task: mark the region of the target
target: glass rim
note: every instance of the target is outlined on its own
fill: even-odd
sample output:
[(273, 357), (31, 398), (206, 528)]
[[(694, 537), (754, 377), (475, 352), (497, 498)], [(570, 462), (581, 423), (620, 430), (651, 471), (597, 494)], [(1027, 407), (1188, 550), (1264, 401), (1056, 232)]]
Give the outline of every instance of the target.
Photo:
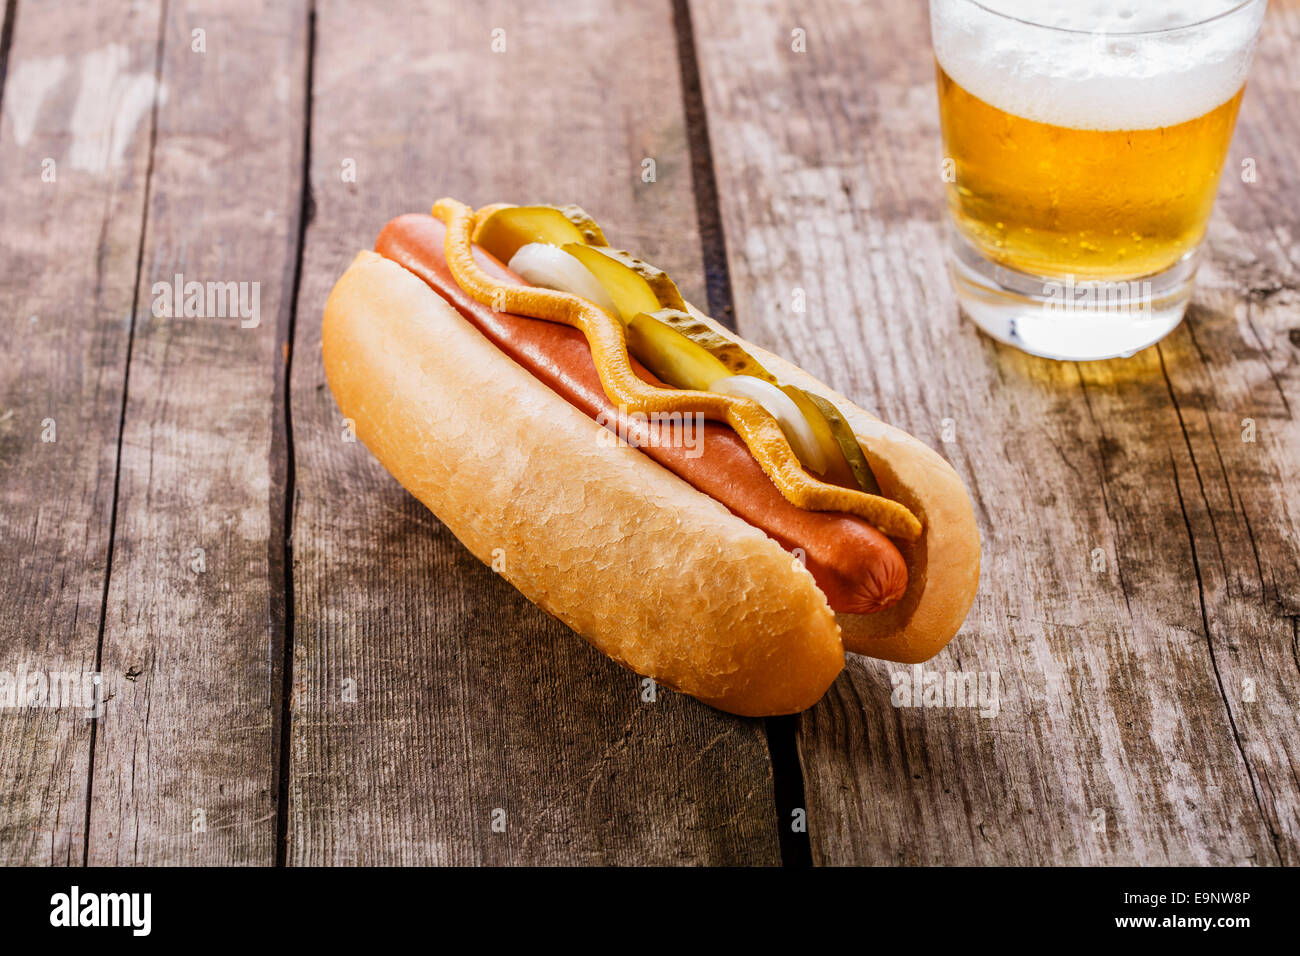
[(1111, 30), (1085, 30), (1056, 26), (1029, 20), (993, 9), (980, 0), (958, 0), (972, 5), (995, 17), (1038, 29), (1059, 33), (1086, 36), (1143, 37), (1153, 37), (1202, 27), (1233, 15), (1246, 8), (1256, 4), (1266, 4), (1268, 0), (1241, 0), (1233, 6), (1212, 16), (1188, 24), (1151, 30), (1115, 31)]

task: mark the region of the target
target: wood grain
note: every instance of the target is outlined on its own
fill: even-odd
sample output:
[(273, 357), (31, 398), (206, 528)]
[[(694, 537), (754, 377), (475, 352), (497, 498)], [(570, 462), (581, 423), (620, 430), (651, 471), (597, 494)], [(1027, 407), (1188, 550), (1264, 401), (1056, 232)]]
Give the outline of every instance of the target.
[[(1298, 851), (1295, 713), (1296, 475), (1295, 382), (1295, 202), (1287, 184), (1294, 182), (1295, 80), (1286, 63), (1297, 38), (1295, 4), (1275, 4), (1234, 153), (1252, 152), (1268, 176), (1255, 186), (1229, 185), (1211, 233), (1210, 258), (1189, 321), (1161, 346), (1124, 363), (1052, 364), (995, 344), (958, 316), (944, 268), (939, 139), (925, 4), (739, 3), (704, 0), (692, 4), (740, 332), (787, 356), (942, 451), (965, 478), (975, 503), (985, 547), (981, 592), (963, 632), (929, 669), (999, 673), (1000, 713), (988, 720), (967, 709), (891, 707), (891, 665), (857, 658), (825, 701), (800, 721), (814, 857), (820, 863), (1294, 863)], [(1243, 417), (1259, 422), (1259, 441), (1241, 442)], [(805, 290), (807, 313), (791, 313), (795, 289)], [(794, 29), (806, 31), (806, 53), (791, 49)]]
[[(7, 607), (0, 617), (0, 671), (95, 671), (110, 542), (116, 456), (149, 146), (147, 117), (140, 123), (129, 91), (138, 76), (152, 81), (158, 9), (82, 2), (58, 5), (24, 4), (15, 18), (0, 119), (0, 310), (6, 321), (5, 361), (0, 364), (0, 570)], [(78, 709), (0, 709), (0, 864), (81, 864), (83, 856), (92, 722)]]
[[(687, 296), (702, 299), (703, 281), (669, 3), (626, 6), (612, 17), (604, 3), (548, 2), (531, 4), (391, 3), (358, 19), (348, 4), (321, 3), (316, 17), (311, 168), (315, 213), (307, 237), (291, 386), (297, 495), (294, 526), (294, 698), (289, 861), (296, 863), (771, 863), (779, 861), (768, 756), (761, 723), (731, 718), (663, 690), (654, 704), (640, 701), (640, 683), (542, 613), (461, 548), (439, 522), (395, 483), (359, 444), (349, 444), (319, 364), (319, 316), (330, 288), (358, 249), (369, 247), (385, 220), (449, 194), (475, 204), (497, 201), (580, 201), (614, 239), (673, 272)], [(655, 160), (655, 183), (640, 178), (646, 157)], [(491, 829), (495, 810), (504, 811), (505, 832)], [(496, 28), (506, 50), (491, 49)]]
[[(275, 859), (274, 714), (278, 698), (273, 681), (274, 606), (285, 585), (268, 560), (272, 509), (284, 493), (271, 462), (276, 368), (286, 360), (276, 321), (289, 304), (285, 280), (297, 256), (307, 19), (305, 5), (246, 0), (220, 2), (169, 2), (161, 46), (160, 97), (122, 442), (116, 531), (102, 659), (110, 699), (96, 739), (88, 857), (93, 864), (271, 864)], [(247, 311), (205, 300), (203, 316), (159, 317), (154, 282), (170, 283), (180, 273), (186, 282), (245, 283)], [(260, 312), (252, 315), (253, 283), (257, 284)]]

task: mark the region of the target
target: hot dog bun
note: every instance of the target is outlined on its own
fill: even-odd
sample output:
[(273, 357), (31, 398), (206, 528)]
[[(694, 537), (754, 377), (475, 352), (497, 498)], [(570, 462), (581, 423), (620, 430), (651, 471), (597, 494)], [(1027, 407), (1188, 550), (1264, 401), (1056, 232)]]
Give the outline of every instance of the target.
[(606, 431), (512, 361), (412, 273), (372, 252), (361, 252), (332, 290), (323, 319), (323, 357), (328, 381), (343, 415), (355, 422), (356, 434), (381, 463), (483, 562), (493, 564), (530, 600), (564, 622), (604, 653), (643, 675), (725, 711), (752, 716), (798, 712), (818, 701), (844, 665), (840, 627), (809, 572), (771, 539), (633, 448), (610, 445)]

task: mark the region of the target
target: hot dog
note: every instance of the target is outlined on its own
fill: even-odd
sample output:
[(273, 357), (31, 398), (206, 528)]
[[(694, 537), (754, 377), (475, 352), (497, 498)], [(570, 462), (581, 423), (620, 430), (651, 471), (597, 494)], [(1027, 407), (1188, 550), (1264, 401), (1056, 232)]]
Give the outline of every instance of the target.
[[(796, 368), (744, 342), (686, 304), (631, 318), (622, 301), (574, 294), (534, 288), (469, 241), (492, 224), (493, 207), (478, 212), (440, 200), (436, 216), (400, 216), (382, 231), (374, 253), (360, 253), (333, 290), (323, 318), (323, 359), (334, 396), (362, 442), (481, 559), (501, 572), (527, 596), (623, 665), (722, 709), (752, 715), (796, 712), (814, 704), (842, 668), (844, 649), (907, 662), (929, 659), (959, 630), (978, 584), (979, 540), (966, 491), (948, 463), (909, 435), (878, 421)], [(713, 383), (671, 382), (629, 355), (628, 341), (653, 318), (686, 329), (723, 359), (744, 364)], [(816, 458), (768, 396), (778, 387), (825, 410), (845, 459)], [(695, 444), (678, 441), (681, 422), (641, 424), (636, 448), (610, 442), (602, 424), (629, 422), (628, 411), (699, 410), (709, 418)], [(661, 274), (620, 252), (657, 291), (665, 287)], [(598, 228), (584, 228), (584, 244), (605, 247)]]
[[(648, 434), (638, 446), (649, 456), (804, 559), (833, 611), (860, 614), (874, 613), (895, 604), (906, 590), (907, 566), (897, 548), (881, 532), (852, 515), (802, 510), (784, 499), (735, 432), (721, 423), (706, 422), (696, 440), (701, 453), (666, 431), (685, 426), (670, 423), (659, 428), (648, 422)], [(474, 300), (453, 280), (443, 253), (445, 226), (429, 215), (407, 214), (387, 223), (375, 244), (375, 251), (419, 276), (509, 356), (562, 397), (594, 419), (615, 420), (619, 413), (602, 390), (587, 342), (581, 333), (571, 327), (496, 311)], [(486, 252), (475, 250), (483, 269), (505, 282), (525, 284)], [(633, 368), (644, 381), (664, 385), (634, 359)]]

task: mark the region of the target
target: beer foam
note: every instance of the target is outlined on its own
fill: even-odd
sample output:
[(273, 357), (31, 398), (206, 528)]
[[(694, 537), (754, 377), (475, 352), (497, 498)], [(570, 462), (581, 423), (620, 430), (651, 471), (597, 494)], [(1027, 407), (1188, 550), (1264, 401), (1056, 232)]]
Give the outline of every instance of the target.
[[(968, 92), (1006, 112), (1040, 122), (1081, 129), (1106, 130), (1149, 129), (1172, 126), (1199, 117), (1231, 99), (1244, 86), (1266, 0), (1179, 0), (1175, 3), (1140, 0), (932, 0), (931, 8), (935, 55), (944, 71)], [(1221, 18), (1204, 26), (1193, 26), (1215, 17)]]

